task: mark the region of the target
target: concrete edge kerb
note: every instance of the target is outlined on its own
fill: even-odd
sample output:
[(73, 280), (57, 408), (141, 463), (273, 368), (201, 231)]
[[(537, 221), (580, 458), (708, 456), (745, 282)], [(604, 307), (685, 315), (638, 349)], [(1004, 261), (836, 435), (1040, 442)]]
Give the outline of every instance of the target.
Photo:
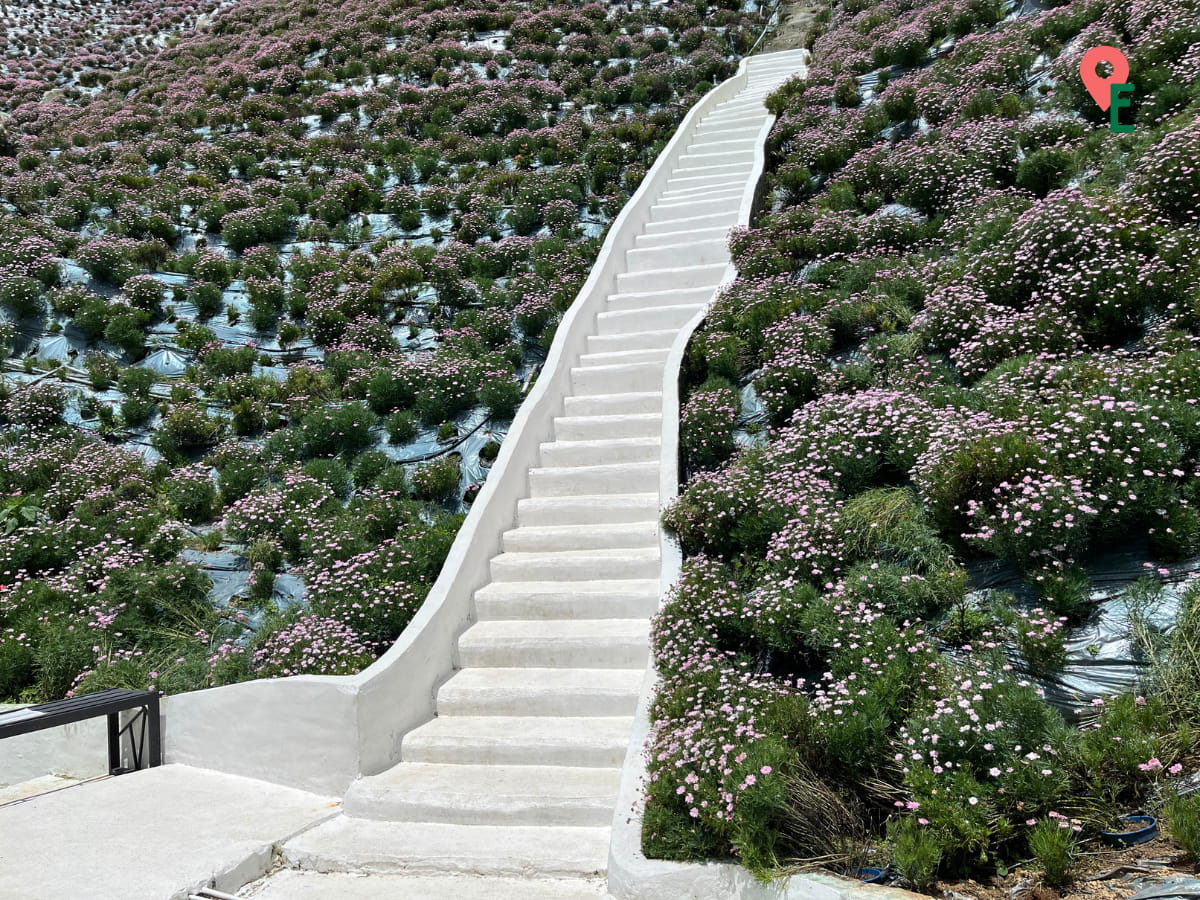
[(501, 535), (515, 520), (517, 501), (525, 494), (525, 471), (537, 464), (540, 442), (548, 440), (574, 366), (636, 234), (705, 112), (748, 84), (750, 58), (744, 58), (734, 76), (711, 90), (687, 114), (631, 199), (614, 220), (588, 278), (562, 320), (542, 372), (516, 416), (489, 477), (453, 543), (447, 559), (424, 604), (396, 643), (369, 668), (354, 676), (297, 676), (285, 679), (252, 681), (175, 696), (164, 703), (164, 750), (168, 761), (220, 770), (324, 793), (342, 794), (355, 777), (381, 772), (398, 762), (402, 735), (433, 716), (436, 688), (454, 672), (457, 638), (474, 620), (473, 593), (488, 581), (490, 559), (499, 552)]

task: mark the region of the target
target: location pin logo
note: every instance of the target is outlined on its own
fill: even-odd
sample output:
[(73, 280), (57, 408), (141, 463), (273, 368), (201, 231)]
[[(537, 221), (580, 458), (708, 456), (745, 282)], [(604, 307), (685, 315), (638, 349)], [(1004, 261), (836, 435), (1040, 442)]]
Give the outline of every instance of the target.
[[(1098, 46), (1086, 51), (1080, 65), (1080, 76), (1086, 88), (1101, 110), (1108, 111), (1112, 102), (1111, 85), (1125, 83), (1130, 71), (1129, 63), (1121, 51), (1111, 46)], [(1102, 62), (1110, 63), (1113, 71), (1109, 77), (1102, 77), (1097, 74), (1097, 67)]]

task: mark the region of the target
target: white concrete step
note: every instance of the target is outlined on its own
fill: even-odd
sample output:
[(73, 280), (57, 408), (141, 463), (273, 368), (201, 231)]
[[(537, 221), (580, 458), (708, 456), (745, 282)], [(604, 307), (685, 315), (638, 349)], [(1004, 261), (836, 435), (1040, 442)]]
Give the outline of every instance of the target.
[(726, 232), (733, 227), (735, 220), (734, 213), (723, 212), (698, 213), (692, 216), (647, 223), (645, 227), (645, 234), (649, 235), (678, 232), (704, 228), (723, 228)]
[(680, 227), (679, 221), (708, 216), (722, 216), (722, 220), (729, 226), (733, 225), (741, 200), (737, 198), (717, 198), (708, 200), (698, 199), (675, 203), (656, 203), (649, 212), (648, 231), (650, 224), (660, 223), (674, 223), (676, 229)]
[(706, 139), (702, 141), (694, 141), (688, 144), (686, 149), (690, 152), (701, 147), (712, 151), (725, 150), (735, 151), (756, 148), (758, 143), (756, 136), (751, 135), (741, 138), (733, 138), (720, 140), (712, 139)]
[(672, 188), (663, 192), (658, 199), (662, 202), (676, 202), (688, 199), (702, 197), (710, 199), (741, 197), (745, 194), (747, 184), (744, 178), (730, 181), (722, 186), (703, 185), (695, 187)]
[(639, 362), (613, 365), (575, 367), (571, 369), (571, 391), (574, 396), (603, 395), (653, 389), (661, 386), (663, 381), (663, 364), (656, 362)]
[(501, 553), (490, 561), (493, 580), (513, 582), (528, 581), (590, 581), (608, 579), (643, 579), (657, 577), (661, 572), (658, 546), (652, 548), (546, 552)]
[[(725, 236), (702, 240), (698, 239), (690, 243), (648, 248), (635, 248), (626, 252), (627, 265), (630, 272), (651, 270), (671, 259), (691, 258), (699, 265), (720, 263), (723, 267), (730, 261), (730, 254)], [(623, 295), (617, 294), (610, 297), (609, 308), (613, 309), (613, 300)]]
[[(516, 766), (401, 763), (387, 771), (355, 781), (348, 790), (344, 802), (345, 815), (355, 818), (429, 824), (472, 826), (522, 825), (527, 826), (604, 826), (610, 823), (620, 775), (619, 770), (606, 768), (524, 765)], [(406, 848), (397, 847), (398, 854)]]
[(651, 362), (663, 364), (669, 355), (669, 349), (665, 348), (647, 349), (613, 351), (601, 353), (582, 354), (579, 358), (580, 366), (600, 366), (641, 362)]
[(755, 134), (755, 130), (744, 126), (735, 126), (722, 123), (715, 125), (702, 125), (694, 133), (691, 146), (702, 144), (716, 143), (740, 139), (749, 135), (753, 141)]
[(720, 162), (752, 162), (755, 157), (755, 151), (751, 149), (732, 152), (728, 151), (721, 151), (709, 152), (698, 148), (695, 152), (688, 153), (679, 157), (679, 162), (683, 165), (705, 165)]
[(682, 182), (709, 181), (716, 179), (733, 181), (735, 177), (743, 181), (747, 179), (753, 165), (751, 160), (720, 163), (697, 163), (689, 165), (679, 165), (673, 171), (667, 184), (678, 184)]
[[(702, 302), (631, 310), (623, 310), (601, 313), (597, 316), (597, 328), (600, 335), (613, 334), (621, 335), (667, 329), (677, 330), (690, 320), (705, 306)], [(710, 289), (715, 290), (718, 282), (713, 281)], [(642, 382), (645, 387), (650, 387), (649, 382)], [(722, 265), (718, 267), (724, 272), (726, 266)], [(662, 377), (660, 373), (659, 385)]]
[(727, 263), (723, 261), (678, 267), (658, 268), (618, 274), (616, 280), (616, 293), (664, 290), (690, 287), (711, 286), (719, 282), (725, 273)]
[(652, 616), (659, 607), (660, 583), (655, 579), (604, 580), (565, 582), (493, 582), (476, 592), (474, 599), (478, 621), (532, 619), (632, 618)]
[[(662, 400), (661, 390), (636, 392), (590, 397), (564, 397), (564, 412), (567, 417), (571, 417), (637, 414), (661, 414)], [(589, 337), (589, 350), (592, 347)]]
[[(390, 900), (613, 900), (607, 891), (605, 881), (601, 876), (548, 877), (530, 878), (528, 873), (519, 876), (441, 875), (420, 875), (305, 871), (283, 868), (248, 886), (235, 896), (249, 900), (379, 900), (383, 898)], [(353, 844), (348, 840), (346, 850), (353, 852)]]
[(645, 332), (631, 333), (620, 333), (604, 335), (589, 335), (586, 341), (588, 352), (609, 352), (620, 349), (669, 349), (678, 335), (678, 328), (669, 329), (654, 329)]
[(632, 716), (612, 717), (446, 716), (436, 718), (405, 735), (401, 748), (401, 760), (412, 762), (481, 765), (528, 765), (598, 767), (619, 767), (622, 763), (632, 728)]
[(715, 191), (722, 188), (746, 183), (752, 163), (739, 163), (731, 166), (713, 166), (700, 169), (678, 169), (666, 182), (667, 190), (679, 189), (689, 187), (701, 188)]
[(551, 525), (547, 526), (523, 526), (504, 532), (502, 544), (504, 552), (553, 552), (594, 549), (635, 549), (652, 548), (658, 546), (659, 537), (657, 522), (650, 521), (638, 523)]
[(700, 240), (715, 239), (727, 240), (729, 228), (721, 226), (712, 226), (707, 228), (638, 235), (634, 242), (635, 248), (651, 247), (676, 246), (684, 244), (690, 239)]
[(724, 236), (713, 236), (680, 242), (690, 248), (692, 252), (683, 256), (679, 251), (678, 246), (671, 246), (663, 248), (633, 248), (625, 252), (626, 271), (630, 273), (648, 270), (680, 268), (679, 263), (682, 259), (688, 260), (690, 266), (726, 260), (720, 255), (726, 250)]
[(704, 304), (710, 300), (713, 292), (711, 287), (706, 285), (698, 287), (610, 294), (605, 311), (633, 311), (664, 306)]
[(516, 667), (512, 668), (469, 668), (461, 670), (439, 688), (436, 703), (439, 715), (619, 716), (634, 714), (644, 674), (643, 670), (618, 668), (569, 668)]
[(760, 105), (756, 108), (752, 106), (738, 109), (724, 110), (710, 114), (702, 120), (702, 125), (707, 128), (760, 128), (768, 113), (766, 109)]
[(545, 467), (610, 464), (624, 462), (658, 461), (661, 456), (661, 440), (657, 435), (644, 437), (610, 438), (575, 441), (558, 441), (542, 444), (539, 449), (541, 466)]
[[(297, 869), (327, 872), (402, 873), (409, 876), (458, 874), (489, 878), (496, 876), (523, 877), (530, 891), (536, 890), (537, 880), (528, 877), (532, 871), (545, 876), (584, 876), (605, 870), (610, 829), (601, 827), (473, 826), (449, 825), (427, 822), (381, 822), (340, 816), (287, 842), (282, 849), (285, 863)], [(410, 893), (410, 898), (427, 897), (432, 894)], [(374, 894), (378, 897), (406, 895)]]
[(548, 527), (572, 525), (601, 525), (651, 523), (657, 522), (659, 517), (659, 498), (657, 492), (646, 493), (555, 497), (522, 499), (518, 502), (517, 521), (520, 527)]
[[(643, 670), (649, 655), (648, 643), (650, 624), (648, 618), (631, 619), (559, 620), (501, 620), (481, 621), (466, 630), (459, 638), (459, 659), (461, 668), (482, 667), (500, 668), (517, 667), (552, 668), (607, 668)], [(581, 710), (572, 715), (595, 715)], [(634, 711), (632, 707), (622, 713), (632, 716)]]
[[(662, 419), (661, 413), (638, 413), (634, 414), (559, 417), (554, 420), (554, 434), (557, 440), (568, 441), (632, 437), (661, 437)], [(669, 351), (663, 350), (625, 351), (631, 353), (658, 354), (664, 359)], [(593, 354), (597, 358), (605, 358), (615, 354)], [(585, 355), (581, 360), (589, 358)]]

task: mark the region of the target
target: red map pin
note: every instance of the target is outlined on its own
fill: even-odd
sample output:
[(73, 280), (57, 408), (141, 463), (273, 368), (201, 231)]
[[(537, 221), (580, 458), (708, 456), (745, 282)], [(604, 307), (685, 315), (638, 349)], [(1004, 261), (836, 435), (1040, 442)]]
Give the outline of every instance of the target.
[[(1119, 49), (1109, 46), (1098, 46), (1086, 51), (1080, 65), (1080, 76), (1087, 90), (1101, 109), (1107, 111), (1111, 104), (1110, 84), (1124, 84), (1130, 72), (1129, 62)], [(1097, 67), (1102, 62), (1110, 63), (1113, 71), (1109, 77), (1102, 77), (1097, 74)]]

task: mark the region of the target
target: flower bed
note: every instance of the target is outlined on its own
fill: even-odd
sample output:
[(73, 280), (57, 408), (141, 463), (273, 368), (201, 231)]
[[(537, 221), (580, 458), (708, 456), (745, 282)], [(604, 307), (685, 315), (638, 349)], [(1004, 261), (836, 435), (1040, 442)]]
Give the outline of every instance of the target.
[[(0, 337), (9, 353), (0, 406), (7, 437), (0, 451), (0, 490), (10, 495), (9, 529), (0, 540), (0, 699), (44, 700), (115, 684), (179, 691), (260, 676), (354, 671), (390, 645), (419, 607), (563, 314), (582, 285), (605, 231), (691, 103), (734, 69), (763, 26), (766, 14), (729, 3), (608, 6), (571, 0), (471, 4), (218, 2), (77, 4), (2, 4), (9, 41), (0, 62)], [(179, 598), (163, 593), (160, 569), (187, 583)]]
[[(1163, 803), (1174, 777), (1197, 768), (1194, 652), (1200, 584), (1189, 577), (1200, 549), (1196, 359), (1200, 265), (1186, 247), (1197, 239), (1194, 146), (1200, 127), (1200, 83), (1189, 65), (1200, 40), (1195, 3), (1120, 4), (1082, 0), (1008, 19), (998, 4), (911, 1), (871, 6), (846, 0), (819, 14), (808, 79), (787, 84), (767, 101), (776, 114), (766, 206), (751, 228), (730, 236), (740, 278), (724, 292), (689, 350), (682, 441), (691, 477), (663, 517), (685, 549), (684, 569), (654, 627), (654, 654), (662, 678), (655, 705), (642, 844), (648, 855), (678, 860), (733, 855), (763, 877), (794, 866), (891, 867), (911, 888), (931, 890), (939, 878), (985, 878), (1034, 857), (1052, 885), (1067, 880), (1080, 843), (1113, 829), (1119, 815)], [(1136, 135), (1110, 135), (1077, 87), (1081, 51), (1100, 42), (1125, 48), (1138, 89)], [(1118, 662), (1095, 633), (1132, 657), (1115, 684), (1089, 680), (1088, 662)], [(742, 426), (761, 418), (753, 404), (726, 413), (733, 390), (760, 399), (773, 426), (764, 442)], [(1176, 629), (1165, 635), (1148, 610), (1166, 610)]]

